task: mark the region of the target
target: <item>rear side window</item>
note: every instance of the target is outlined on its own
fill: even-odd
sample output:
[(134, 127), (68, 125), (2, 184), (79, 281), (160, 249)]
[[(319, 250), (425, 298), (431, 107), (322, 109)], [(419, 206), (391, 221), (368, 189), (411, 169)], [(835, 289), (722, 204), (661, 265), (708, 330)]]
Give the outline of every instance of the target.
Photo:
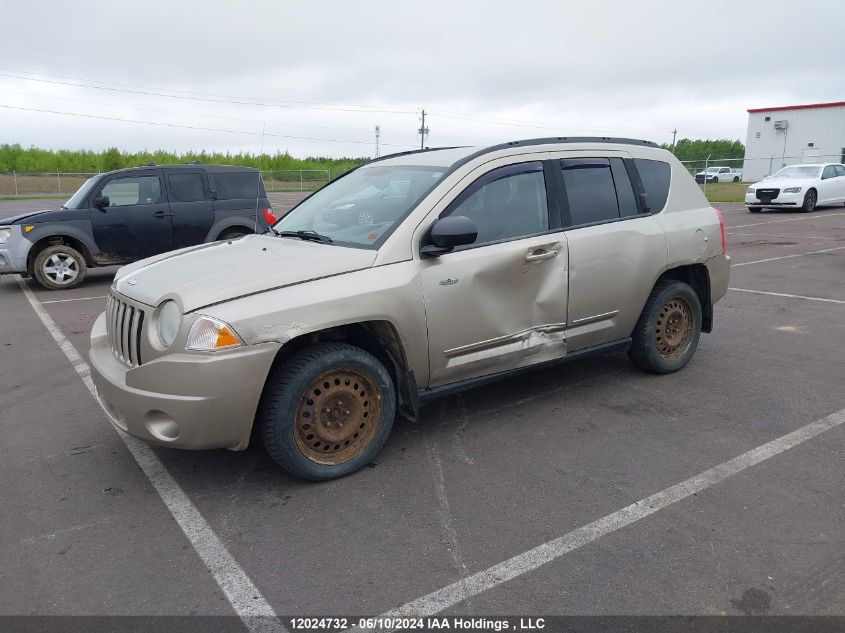
[(218, 200), (245, 199), (254, 199), (258, 196), (262, 197), (266, 197), (264, 186), (257, 171), (253, 172), (224, 172), (214, 174), (217, 196)]
[(562, 169), (565, 192), (573, 225), (578, 225), (618, 219), (620, 215), (610, 162), (607, 158), (578, 158), (561, 160), (560, 165)]
[(171, 174), (169, 177), (171, 192), (176, 201), (183, 202), (188, 202), (201, 201), (205, 199), (202, 174), (196, 173), (185, 173), (183, 174)]
[(845, 176), (845, 166), (841, 165), (834, 165), (834, 167), (835, 173), (837, 177)]
[(653, 213), (661, 211), (664, 207), (668, 197), (671, 169), (668, 163), (661, 161), (646, 159), (633, 159), (647, 196), (648, 211)]

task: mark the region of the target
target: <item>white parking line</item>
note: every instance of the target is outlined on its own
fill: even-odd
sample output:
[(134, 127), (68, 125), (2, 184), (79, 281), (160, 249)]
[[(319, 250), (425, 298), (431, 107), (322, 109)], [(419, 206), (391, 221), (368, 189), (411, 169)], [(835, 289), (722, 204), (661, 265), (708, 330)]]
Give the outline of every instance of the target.
[(733, 268), (762, 263), (785, 259), (800, 257), (809, 255), (818, 254), (840, 250), (845, 249), (845, 246), (831, 248), (802, 253), (793, 254), (751, 261), (732, 264), (730, 268)]
[(107, 294), (102, 296), (85, 297), (66, 299), (56, 300), (42, 301), (40, 302), (42, 305), (66, 302), (71, 302), (88, 300), (103, 299), (107, 298)]
[(424, 617), (434, 615), (465, 600), (534, 570), (600, 538), (625, 527), (719, 483), (738, 473), (799, 445), (845, 422), (845, 408), (714, 467), (557, 538), (392, 610), (379, 617), (387, 618), (401, 616)]
[(778, 223), (809, 220), (812, 219), (819, 219), (828, 217), (843, 216), (845, 213), (825, 213), (827, 214), (809, 215), (799, 217), (780, 220), (774, 220), (754, 223), (750, 224), (734, 226), (726, 226), (726, 229), (731, 229), (744, 228), (774, 223)]
[(806, 296), (782, 293), (745, 289), (730, 287), (729, 290), (741, 292), (766, 295), (789, 298), (808, 300), (813, 301), (826, 302), (845, 305), (845, 301), (833, 299)]
[[(246, 627), (254, 633), (284, 632), (285, 628), (276, 620), (274, 610), (229, 552), (183, 490), (166, 469), (150, 446), (124, 433), (118, 433), (132, 455), (218, 584), (220, 588)], [(97, 392), (90, 376), (90, 367), (58, 327), (52, 318), (22, 280), (18, 279), (18, 283), (27, 299), (47, 330), (62, 350), (92, 396), (96, 399)]]
[(833, 240), (839, 240), (840, 238), (825, 236), (826, 237), (819, 236), (789, 235), (778, 234), (778, 235), (771, 234), (749, 233), (743, 233), (727, 232), (726, 230), (726, 235), (750, 236), (762, 238), (774, 238), (797, 239)]

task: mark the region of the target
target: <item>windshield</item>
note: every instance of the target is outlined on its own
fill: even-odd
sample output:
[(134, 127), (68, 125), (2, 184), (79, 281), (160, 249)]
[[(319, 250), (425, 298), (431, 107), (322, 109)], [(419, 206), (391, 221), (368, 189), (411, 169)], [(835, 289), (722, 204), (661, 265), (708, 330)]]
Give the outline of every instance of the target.
[(62, 208), (71, 209), (76, 209), (80, 208), (88, 194), (94, 186), (99, 177), (92, 177), (87, 180), (67, 201)]
[(362, 167), (330, 184), (310, 196), (277, 222), (273, 227), (276, 232), (287, 231), (312, 231), (331, 238), (334, 243), (371, 247), (383, 236), (388, 234), (429, 190), (440, 181), (446, 171), (445, 167), (399, 166), (386, 166), (374, 165)]
[(813, 165), (811, 166), (792, 166), (784, 168), (774, 174), (772, 177), (783, 178), (815, 178), (819, 177), (822, 167)]

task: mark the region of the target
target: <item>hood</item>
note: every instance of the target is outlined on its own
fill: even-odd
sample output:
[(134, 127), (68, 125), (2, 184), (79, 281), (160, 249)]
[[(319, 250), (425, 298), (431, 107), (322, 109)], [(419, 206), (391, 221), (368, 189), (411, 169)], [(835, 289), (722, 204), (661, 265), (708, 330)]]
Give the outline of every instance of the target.
[(815, 183), (817, 179), (811, 178), (769, 178), (764, 180), (757, 182), (749, 186), (755, 188), (775, 188), (782, 189), (790, 187), (808, 187)]
[(90, 210), (86, 209), (55, 209), (51, 210), (31, 211), (14, 216), (0, 219), (0, 223), (5, 225), (18, 224), (24, 222), (36, 224), (36, 223), (69, 220), (86, 219), (90, 217)]
[(143, 260), (121, 268), (115, 278), (114, 288), (123, 295), (154, 307), (167, 298), (177, 298), (185, 313), (210, 305), (263, 291), (372, 267), (377, 251), (310, 242), (264, 235), (248, 235), (240, 239), (211, 243), (170, 252)]

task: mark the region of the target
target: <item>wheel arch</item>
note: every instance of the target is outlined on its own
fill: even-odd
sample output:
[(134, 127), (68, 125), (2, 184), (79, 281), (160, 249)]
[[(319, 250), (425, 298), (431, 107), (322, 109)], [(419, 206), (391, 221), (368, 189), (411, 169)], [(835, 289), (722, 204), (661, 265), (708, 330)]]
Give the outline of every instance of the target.
[(29, 275), (34, 275), (34, 263), (36, 258), (41, 251), (50, 246), (57, 245), (64, 245), (73, 248), (82, 254), (88, 267), (96, 267), (90, 247), (83, 240), (78, 237), (64, 233), (53, 233), (39, 238), (34, 242), (27, 255), (27, 259), (26, 268)]
[(700, 301), (702, 313), (702, 332), (712, 332), (713, 308), (711, 294), (709, 273), (705, 264), (701, 263), (696, 263), (677, 266), (669, 269), (662, 273), (655, 282), (655, 286), (660, 281), (666, 279), (680, 281), (692, 287), (695, 291)]
[[(325, 342), (344, 342), (360, 348), (372, 354), (386, 367), (394, 382), (397, 394), (397, 411), (409, 419), (416, 419), (419, 411), (419, 404), (416, 380), (410, 366), (404, 344), (398, 330), (389, 320), (367, 320), (347, 323), (316, 330), (296, 336), (282, 345), (273, 361), (273, 368), (283, 363), (291, 356), (302, 349)], [(272, 368), (267, 377), (272, 374)]]

